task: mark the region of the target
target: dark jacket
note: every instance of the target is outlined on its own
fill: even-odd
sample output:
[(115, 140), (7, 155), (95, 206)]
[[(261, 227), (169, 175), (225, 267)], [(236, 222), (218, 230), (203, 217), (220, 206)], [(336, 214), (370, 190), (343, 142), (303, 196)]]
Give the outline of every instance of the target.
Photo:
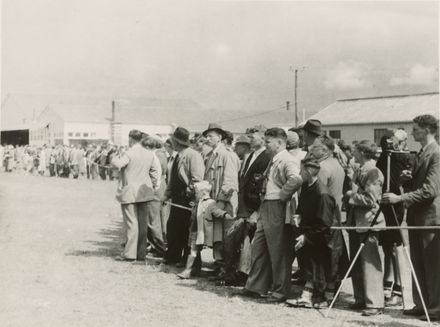
[[(254, 211), (258, 210), (261, 202), (260, 197), (261, 189), (263, 182), (263, 174), (267, 167), (271, 159), (267, 151), (262, 151), (252, 163), (248, 168), (246, 172), (239, 178), (239, 211), (238, 215), (241, 217), (247, 217)], [(246, 163), (250, 161), (251, 158), (250, 154), (243, 166), (246, 167)]]
[(440, 225), (440, 154), (439, 145), (435, 142), (429, 144), (416, 163), (412, 171), (412, 178), (405, 186), (410, 191), (402, 196), (403, 202), (408, 209), (407, 216), (407, 221), (408, 225), (425, 226)]

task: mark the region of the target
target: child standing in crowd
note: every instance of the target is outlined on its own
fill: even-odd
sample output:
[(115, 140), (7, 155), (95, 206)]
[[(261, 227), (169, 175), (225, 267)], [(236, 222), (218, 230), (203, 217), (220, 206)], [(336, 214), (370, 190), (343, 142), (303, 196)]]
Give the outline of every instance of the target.
[(213, 247), (213, 218), (222, 219), (233, 219), (226, 211), (219, 209), (216, 205), (216, 201), (210, 198), (210, 194), (212, 187), (210, 183), (206, 181), (202, 181), (194, 184), (197, 204), (193, 209), (191, 219), (190, 234), (189, 241), (191, 250), (187, 260), (186, 267), (184, 271), (178, 275), (179, 278), (184, 279), (190, 278), (192, 274), (197, 275), (201, 268), (201, 257), (200, 253), (204, 246)]

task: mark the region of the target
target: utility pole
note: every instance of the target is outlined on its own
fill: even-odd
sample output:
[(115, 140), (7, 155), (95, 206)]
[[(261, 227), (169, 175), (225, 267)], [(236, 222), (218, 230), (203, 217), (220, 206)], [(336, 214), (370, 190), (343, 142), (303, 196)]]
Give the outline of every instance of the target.
[[(291, 65), (290, 67), (290, 71), (294, 72), (294, 98), (295, 122), (295, 127), (298, 127), (299, 122), (298, 111), (298, 75), (299, 69), (297, 68), (294, 69)], [(300, 69), (301, 73), (307, 67), (305, 66), (300, 67)]]
[(298, 69), (295, 69), (294, 74), (295, 72), (295, 77), (294, 94), (294, 99), (295, 117), (295, 127), (298, 127), (298, 112), (297, 101), (297, 97), (298, 79)]

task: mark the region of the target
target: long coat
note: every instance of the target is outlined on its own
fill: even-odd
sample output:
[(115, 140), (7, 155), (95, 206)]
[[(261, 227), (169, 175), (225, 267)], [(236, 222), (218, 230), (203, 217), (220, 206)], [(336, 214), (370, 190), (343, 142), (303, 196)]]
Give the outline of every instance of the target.
[(215, 219), (225, 219), (226, 211), (220, 209), (216, 206), (216, 202), (208, 197), (204, 199), (199, 200), (196, 206), (194, 206), (192, 211), (190, 233), (190, 238), (191, 246), (198, 245), (205, 245), (211, 247), (213, 246), (213, 238), (214, 232), (213, 228)]
[[(218, 207), (223, 210), (227, 211), (230, 215), (234, 217), (236, 213), (238, 204), (238, 198), (237, 194), (238, 188), (238, 168), (232, 156), (222, 143), (207, 156), (204, 176), (204, 180), (208, 181), (212, 185), (211, 198), (215, 200)], [(214, 242), (222, 242), (224, 238), (224, 235), (228, 228), (223, 219), (215, 219), (213, 228), (214, 230)]]

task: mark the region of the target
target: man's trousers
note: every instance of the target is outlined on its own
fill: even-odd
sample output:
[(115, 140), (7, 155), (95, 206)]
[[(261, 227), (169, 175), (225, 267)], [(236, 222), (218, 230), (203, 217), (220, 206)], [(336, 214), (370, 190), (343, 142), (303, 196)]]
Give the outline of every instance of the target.
[[(440, 316), (440, 231), (435, 232), (419, 231), (409, 231), (410, 255), (426, 306), (430, 315), (435, 316)], [(412, 288), (413, 300), (417, 309), (419, 310), (423, 310), (423, 308), (420, 297), (413, 278)]]
[(286, 204), (279, 200), (264, 200), (260, 207), (259, 213), (260, 215), (257, 222), (257, 228), (252, 243), (252, 251), (251, 268), (245, 289), (261, 294), (265, 294), (272, 289), (274, 297), (283, 298), (287, 297), (289, 293), (291, 284), (292, 262), (292, 253), (291, 249), (292, 239), (292, 226), (285, 224)]
[[(176, 263), (186, 261), (186, 258), (189, 252), (189, 231), (191, 220), (191, 211), (172, 206), (171, 205), (169, 217), (166, 225), (167, 235), (167, 243), (168, 247), (165, 259), (171, 263)], [(188, 205), (187, 203), (183, 204), (184, 205)]]
[(124, 251), (124, 257), (130, 259), (145, 260), (147, 243), (147, 239), (153, 245), (155, 249), (162, 253), (166, 252), (162, 237), (162, 233), (160, 223), (160, 201), (147, 201), (149, 202), (144, 202), (125, 204), (121, 204), (127, 239)]
[[(366, 308), (384, 308), (383, 280), (382, 265), (379, 251), (378, 236), (378, 232), (371, 232), (355, 264), (351, 273), (355, 303), (364, 304)], [(349, 237), (351, 261), (353, 259), (358, 250), (365, 233), (350, 232)]]

